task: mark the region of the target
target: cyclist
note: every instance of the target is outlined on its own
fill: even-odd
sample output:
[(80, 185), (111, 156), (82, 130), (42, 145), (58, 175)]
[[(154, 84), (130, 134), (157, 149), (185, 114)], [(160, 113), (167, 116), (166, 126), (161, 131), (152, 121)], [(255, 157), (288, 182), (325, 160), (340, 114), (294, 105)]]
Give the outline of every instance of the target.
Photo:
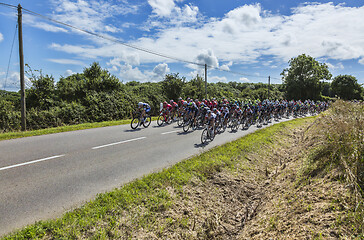
[(171, 115), (172, 117), (177, 116), (178, 108), (179, 107), (177, 103), (175, 102), (173, 101), (175, 100), (170, 100), (170, 104), (172, 107), (172, 111)]
[(212, 129), (211, 128), (214, 130), (214, 134), (216, 134), (215, 123), (216, 118), (216, 114), (214, 113), (210, 110), (208, 110), (206, 116), (207, 121), (208, 129)]
[(242, 110), (238, 105), (235, 110), (234, 115), (238, 120), (239, 122), (243, 114), (243, 111)]
[(138, 103), (138, 107), (137, 111), (141, 112), (141, 119), (143, 119), (143, 122), (146, 114), (147, 113), (149, 113), (151, 109), (150, 105), (146, 103), (140, 102)]
[(163, 115), (165, 119), (167, 119), (171, 117), (172, 105), (168, 104), (165, 100), (165, 102), (163, 102)]
[(194, 120), (194, 124), (196, 124), (197, 117), (196, 119), (196, 117), (198, 112), (198, 108), (195, 102), (191, 101), (188, 105), (190, 117)]
[(227, 124), (227, 122), (229, 115), (230, 110), (229, 109), (226, 104), (223, 104), (223, 107), (221, 108), (221, 112), (224, 119), (224, 124)]

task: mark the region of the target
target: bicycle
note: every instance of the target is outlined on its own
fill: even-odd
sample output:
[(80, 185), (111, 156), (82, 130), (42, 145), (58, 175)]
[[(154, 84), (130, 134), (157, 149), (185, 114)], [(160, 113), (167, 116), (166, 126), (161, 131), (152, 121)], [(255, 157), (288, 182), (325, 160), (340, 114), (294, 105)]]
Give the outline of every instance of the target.
[(201, 138), (201, 142), (202, 144), (206, 144), (208, 140), (213, 141), (215, 136), (214, 129), (212, 126), (206, 125), (205, 129), (202, 131)]
[(149, 126), (151, 122), (151, 116), (147, 114), (142, 118), (141, 115), (142, 114), (138, 111), (136, 111), (132, 113), (133, 118), (131, 122), (131, 128), (135, 130), (137, 128), (142, 125), (146, 128), (149, 127)]
[(231, 127), (231, 131), (236, 132), (238, 130), (240, 122), (239, 121), (237, 117), (232, 117), (231, 123), (230, 126)]
[(183, 123), (183, 131), (186, 132), (189, 130), (190, 127), (192, 130), (196, 130), (197, 128), (197, 127), (194, 121), (194, 118), (190, 117)]
[(171, 118), (169, 113), (163, 110), (163, 111), (160, 112), (160, 114), (157, 119), (157, 125), (160, 126), (164, 123), (169, 124), (172, 122), (172, 118)]

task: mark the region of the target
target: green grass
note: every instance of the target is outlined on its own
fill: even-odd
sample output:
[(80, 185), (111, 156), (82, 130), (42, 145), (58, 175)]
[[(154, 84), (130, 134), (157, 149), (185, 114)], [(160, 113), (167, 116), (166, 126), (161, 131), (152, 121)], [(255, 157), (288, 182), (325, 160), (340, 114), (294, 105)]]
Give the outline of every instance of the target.
[[(6, 140), (19, 138), (35, 136), (51, 134), (63, 132), (67, 132), (72, 131), (88, 129), (97, 128), (120, 125), (130, 124), (131, 120), (127, 119), (125, 120), (114, 121), (100, 122), (90, 123), (86, 123), (75, 125), (63, 126), (52, 128), (20, 132), (14, 132), (0, 133), (0, 141), (2, 140)], [(157, 119), (157, 117), (152, 117), (152, 121), (158, 120)]]
[[(4, 237), (4, 239), (92, 239), (99, 239), (120, 238), (120, 227), (123, 221), (132, 222), (135, 229), (129, 229), (122, 233), (131, 238), (133, 231), (140, 229), (152, 229), (157, 223), (157, 217), (158, 213), (165, 211), (173, 204), (174, 198), (170, 194), (167, 189), (174, 188), (174, 193), (183, 198), (183, 186), (190, 182), (192, 178), (197, 178), (203, 181), (223, 169), (235, 169), (242, 161), (246, 161), (244, 157), (246, 153), (259, 150), (262, 145), (274, 144), (274, 137), (287, 129), (297, 127), (302, 125), (314, 119), (308, 118), (306, 119), (298, 119), (287, 122), (280, 123), (264, 129), (259, 130), (240, 139), (216, 148), (202, 154), (183, 161), (173, 166), (158, 173), (151, 174), (123, 186), (108, 193), (98, 195), (95, 200), (89, 202), (83, 206), (65, 214), (60, 218), (53, 220), (38, 222), (23, 229)], [(180, 222), (174, 223), (182, 226), (187, 224), (185, 219), (181, 217)]]

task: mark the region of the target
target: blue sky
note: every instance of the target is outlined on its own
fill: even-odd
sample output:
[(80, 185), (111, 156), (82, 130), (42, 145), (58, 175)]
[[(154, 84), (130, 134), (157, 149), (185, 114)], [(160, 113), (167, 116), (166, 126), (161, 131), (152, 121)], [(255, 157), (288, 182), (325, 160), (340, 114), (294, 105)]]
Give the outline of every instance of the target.
[[(20, 1), (0, 0), (0, 2), (15, 5), (20, 4), (24, 8), (51, 18), (97, 34), (118, 39), (123, 42), (170, 56), (189, 61), (209, 65), (215, 68), (208, 70), (208, 81), (213, 82), (223, 81), (256, 82), (267, 82), (267, 76), (272, 76), (272, 83), (281, 83), (280, 74), (288, 65), (289, 59), (305, 53), (328, 65), (333, 77), (342, 74), (350, 74), (356, 77), (360, 83), (364, 84), (364, 10), (363, 1), (326, 1), (306, 2), (294, 0), (282, 0), (278, 1), (206, 0), (193, 1), (187, 0), (51, 0), (47, 1), (35, 0), (26, 0)], [(81, 71), (95, 60), (124, 82), (133, 81), (161, 81), (166, 73), (178, 73), (188, 80), (199, 74), (203, 76), (204, 72), (201, 67), (153, 55), (71, 29), (25, 13), (23, 19), (24, 51), (25, 62), (35, 69), (41, 69), (44, 74), (54, 75), (55, 79)], [(7, 78), (6, 73), (17, 19), (16, 10), (0, 6), (0, 89), (17, 90), (19, 86), (17, 39), (16, 39)], [(243, 73), (238, 75), (217, 69)]]

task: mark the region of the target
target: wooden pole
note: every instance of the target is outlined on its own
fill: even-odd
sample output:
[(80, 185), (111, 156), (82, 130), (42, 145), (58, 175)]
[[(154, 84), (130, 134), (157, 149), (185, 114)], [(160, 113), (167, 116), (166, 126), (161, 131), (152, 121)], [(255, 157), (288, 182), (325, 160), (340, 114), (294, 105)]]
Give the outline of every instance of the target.
[(26, 110), (25, 91), (24, 71), (24, 65), (23, 48), (22, 29), (22, 8), (20, 4), (18, 6), (18, 31), (19, 45), (19, 49), (20, 69), (20, 78), (21, 98), (21, 127), (22, 131), (26, 131)]

